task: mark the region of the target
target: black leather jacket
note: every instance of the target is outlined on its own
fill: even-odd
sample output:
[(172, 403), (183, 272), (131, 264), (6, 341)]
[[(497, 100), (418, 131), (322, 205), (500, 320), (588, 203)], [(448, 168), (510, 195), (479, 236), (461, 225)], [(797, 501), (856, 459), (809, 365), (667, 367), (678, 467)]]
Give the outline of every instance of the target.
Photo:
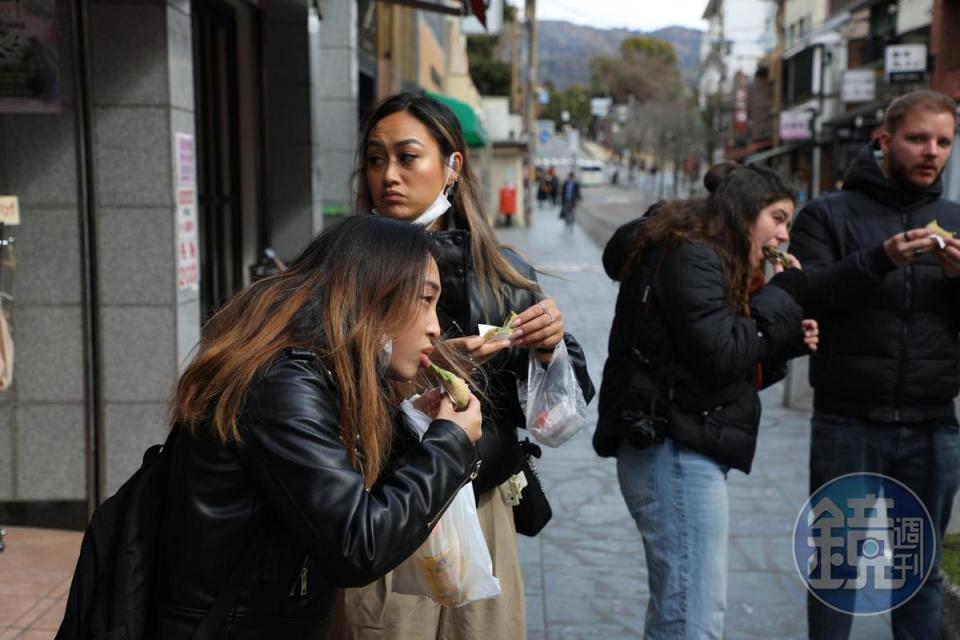
[(223, 446), (207, 433), (193, 438), (184, 432), (175, 446), (165, 520), (163, 552), (149, 628), (153, 638), (189, 638), (240, 561), (250, 553), (259, 559), (242, 579), (247, 584), (221, 630), (221, 638), (324, 638), (332, 615), (336, 587), (358, 587), (379, 578), (409, 556), (427, 538), (431, 524), (476, 470), (476, 450), (460, 427), (448, 421), (435, 420), (421, 442), (406, 440), (401, 452), (370, 492), (365, 490), (363, 477), (353, 468), (339, 433), (338, 400), (333, 378), (311, 351), (287, 350), (261, 373), (246, 395), (239, 423), (243, 444)]
[[(458, 224), (455, 213), (446, 215), (447, 230), (433, 234), (434, 254), (440, 271), (442, 290), (438, 306), (438, 315), (445, 338), (478, 335), (478, 324), (501, 325), (511, 311), (521, 313), (537, 302), (538, 298), (529, 290), (504, 284), (501, 291), (505, 309), (500, 314), (492, 290), (481, 286), (473, 266), (470, 234), (462, 221)], [(517, 443), (517, 428), (525, 426), (525, 418), (517, 394), (517, 380), (527, 378), (529, 350), (512, 347), (499, 353), (486, 364), (489, 387), (486, 392), (491, 402), (483, 402), (483, 436), (478, 444), (482, 465), (473, 486), (478, 497), (502, 483), (519, 470), (522, 460)], [(588, 373), (583, 349), (571, 335), (565, 333), (565, 342), (586, 401), (590, 402), (595, 392)], [(502, 248), (501, 253), (522, 276), (536, 282), (535, 269), (510, 249)]]

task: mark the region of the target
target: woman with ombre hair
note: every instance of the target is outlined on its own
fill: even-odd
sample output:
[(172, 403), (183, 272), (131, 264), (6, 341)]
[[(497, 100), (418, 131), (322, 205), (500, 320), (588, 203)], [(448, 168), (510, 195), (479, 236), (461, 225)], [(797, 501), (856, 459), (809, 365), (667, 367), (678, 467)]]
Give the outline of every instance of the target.
[[(463, 133), (455, 115), (439, 101), (418, 94), (402, 93), (385, 99), (367, 119), (358, 144), (356, 212), (400, 221), (429, 230), (443, 288), (437, 311), (447, 346), (470, 359), (478, 374), (487, 381), (483, 402), (483, 436), (479, 443), (481, 466), (473, 485), (480, 522), (502, 590), (501, 597), (447, 609), (426, 598), (393, 593), (389, 576), (363, 589), (345, 591), (335, 637), (392, 640), (444, 638), (463, 640), (492, 637), (501, 640), (526, 639), (526, 614), (513, 511), (498, 487), (520, 471), (524, 453), (518, 445), (518, 428), (526, 425), (516, 383), (526, 380), (531, 356), (541, 363), (549, 362), (556, 346), (564, 340), (585, 399), (589, 402), (593, 392), (581, 346), (564, 330), (563, 316), (555, 301), (543, 295), (533, 268), (512, 250), (499, 244), (481, 206), (477, 181), (472, 172)], [(503, 326), (512, 312), (517, 314), (509, 340), (485, 340), (479, 333), (478, 324)]]
[(397, 421), (395, 407), (403, 385), (426, 367), (440, 330), (435, 309), (442, 288), (427, 233), (421, 228), (373, 217), (352, 217), (320, 234), (286, 272), (257, 281), (226, 304), (204, 328), (199, 353), (180, 379), (173, 402), (173, 418), (181, 431), (174, 445), (161, 555), (148, 628), (153, 639), (190, 638), (223, 589), (235, 578), (243, 584), (221, 627), (233, 638), (325, 638), (330, 623), (337, 587), (359, 586), (377, 579), (408, 557), (427, 538), (432, 525), (460, 488), (476, 475), (476, 442), (481, 435), (479, 402), (474, 396), (461, 413), (436, 391), (425, 394), (418, 407), (435, 418), (420, 442)]

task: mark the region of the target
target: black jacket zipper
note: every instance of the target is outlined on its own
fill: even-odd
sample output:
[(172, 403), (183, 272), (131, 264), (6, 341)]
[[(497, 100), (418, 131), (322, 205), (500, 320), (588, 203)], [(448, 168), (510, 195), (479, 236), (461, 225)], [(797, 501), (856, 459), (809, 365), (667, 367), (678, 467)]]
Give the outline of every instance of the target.
[(482, 460), (476, 460), (468, 477), (461, 483), (457, 489), (446, 502), (442, 508), (438, 513), (427, 525), (427, 529), (432, 529), (452, 503), (462, 488), (477, 477)]
[[(898, 368), (898, 376), (896, 388), (894, 411), (894, 421), (900, 422), (900, 409), (903, 403), (902, 393), (906, 369), (907, 344), (908, 332), (908, 321), (912, 304), (912, 280), (913, 272), (912, 265), (908, 263), (904, 270), (904, 310), (902, 318), (900, 349)], [(909, 218), (907, 213), (903, 212), (901, 216), (905, 234), (909, 226)]]

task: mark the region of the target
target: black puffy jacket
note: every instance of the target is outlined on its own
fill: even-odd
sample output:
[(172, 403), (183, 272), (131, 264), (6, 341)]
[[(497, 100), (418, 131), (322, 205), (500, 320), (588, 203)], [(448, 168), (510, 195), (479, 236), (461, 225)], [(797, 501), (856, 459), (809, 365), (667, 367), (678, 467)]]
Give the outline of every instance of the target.
[[(656, 384), (640, 384), (627, 389), (619, 384), (635, 383), (634, 346), (649, 362), (650, 376), (673, 388), (673, 402), (688, 413), (709, 412), (720, 406), (743, 407), (742, 415), (731, 416), (737, 430), (745, 435), (736, 446), (747, 446), (750, 450), (731, 457), (752, 460), (760, 408), (756, 387), (770, 384), (782, 376), (783, 362), (805, 352), (802, 340), (802, 309), (784, 289), (766, 286), (751, 298), (751, 317), (737, 316), (730, 310), (720, 257), (711, 246), (683, 241), (674, 247), (656, 246), (645, 253), (640, 264), (621, 284), (609, 344), (598, 408), (601, 416), (622, 393), (637, 393), (637, 388), (654, 389)], [(621, 272), (628, 253), (623, 246), (608, 247), (604, 261), (612, 278)], [(615, 453), (617, 434), (598, 433), (593, 442), (601, 456)], [(616, 237), (618, 242), (628, 242), (639, 223), (634, 222)], [(650, 406), (651, 398), (644, 398), (643, 406)], [(749, 462), (739, 468), (749, 473)]]
[[(473, 265), (470, 233), (452, 211), (445, 216), (447, 229), (433, 234), (434, 254), (440, 271), (442, 290), (438, 306), (438, 315), (445, 338), (478, 335), (478, 324), (501, 325), (511, 311), (521, 313), (537, 302), (538, 298), (530, 290), (504, 284), (501, 290), (504, 306), (503, 314), (499, 312), (492, 290), (481, 286)], [(525, 426), (525, 418), (517, 395), (517, 380), (527, 378), (529, 349), (509, 348), (497, 354), (485, 365), (489, 386), (486, 393), (490, 401), (482, 403), (483, 419), (483, 436), (478, 444), (482, 465), (473, 486), (478, 497), (502, 483), (519, 470), (522, 458), (517, 442), (517, 428)], [(565, 343), (585, 399), (589, 403), (595, 392), (587, 370), (586, 359), (581, 346), (571, 335), (565, 333)], [(536, 281), (536, 270), (510, 249), (502, 248), (500, 252), (521, 276)]]
[(333, 613), (336, 587), (357, 587), (374, 581), (404, 560), (427, 538), (433, 521), (476, 470), (476, 448), (457, 425), (443, 420), (434, 421), (420, 443), (408, 436), (398, 449), (403, 450), (368, 493), (362, 475), (353, 468), (340, 436), (338, 399), (333, 378), (312, 352), (289, 349), (261, 372), (247, 393), (238, 423), (244, 444), (223, 446), (202, 428), (198, 437), (180, 434), (173, 453), (171, 481), (165, 512), (163, 548), (149, 627), (152, 639), (189, 638), (230, 577), (235, 565), (247, 555), (262, 558), (244, 579), (245, 585), (219, 636), (239, 639), (284, 638), (324, 638)]
[(908, 229), (923, 227), (935, 219), (946, 229), (960, 232), (960, 205), (943, 199), (941, 181), (924, 193), (908, 192), (883, 175), (871, 144), (864, 147), (846, 175), (843, 191), (825, 194), (811, 201), (798, 215), (792, 231), (791, 252), (803, 263), (804, 271), (844, 288), (845, 295), (827, 295), (824, 287), (811, 287), (806, 304), (808, 312), (820, 321), (821, 343), (811, 362), (810, 379), (815, 390), (814, 406), (819, 411), (880, 421), (918, 422), (956, 418), (953, 400), (960, 390), (960, 281), (948, 279), (931, 253), (897, 270), (883, 252), (883, 241)]

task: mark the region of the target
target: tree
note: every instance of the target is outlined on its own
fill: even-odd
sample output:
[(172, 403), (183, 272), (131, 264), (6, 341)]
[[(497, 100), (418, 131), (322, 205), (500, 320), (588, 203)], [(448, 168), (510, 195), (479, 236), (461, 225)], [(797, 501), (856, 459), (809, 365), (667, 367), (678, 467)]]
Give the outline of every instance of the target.
[(590, 107), (591, 94), (588, 89), (579, 85), (574, 85), (564, 91), (554, 91), (549, 80), (545, 85), (550, 91), (550, 102), (541, 110), (540, 118), (553, 120), (559, 125), (563, 124), (562, 115), (563, 111), (568, 111), (570, 119), (570, 124), (583, 131), (589, 129), (592, 119)]
[(632, 97), (641, 102), (666, 99), (673, 95), (683, 94), (683, 87), (675, 51), (670, 43), (653, 37), (643, 36), (625, 39), (621, 45), (621, 54), (619, 58), (600, 56), (591, 59), (591, 81), (594, 92), (612, 97), (617, 103), (625, 103)]
[[(511, 90), (512, 68), (510, 64), (500, 59), (497, 54), (501, 36), (469, 36), (467, 40), (467, 51), (470, 77), (474, 84), (481, 95), (505, 96), (510, 95)], [(504, 25), (511, 25), (516, 19), (516, 8), (504, 3)], [(503, 33), (508, 33), (508, 29), (504, 28)]]
[(490, 95), (503, 96), (510, 95), (511, 87), (512, 70), (511, 65), (498, 59), (495, 54), (499, 38), (495, 36), (472, 36), (467, 39), (467, 52), (470, 76), (474, 84), (481, 95)]

